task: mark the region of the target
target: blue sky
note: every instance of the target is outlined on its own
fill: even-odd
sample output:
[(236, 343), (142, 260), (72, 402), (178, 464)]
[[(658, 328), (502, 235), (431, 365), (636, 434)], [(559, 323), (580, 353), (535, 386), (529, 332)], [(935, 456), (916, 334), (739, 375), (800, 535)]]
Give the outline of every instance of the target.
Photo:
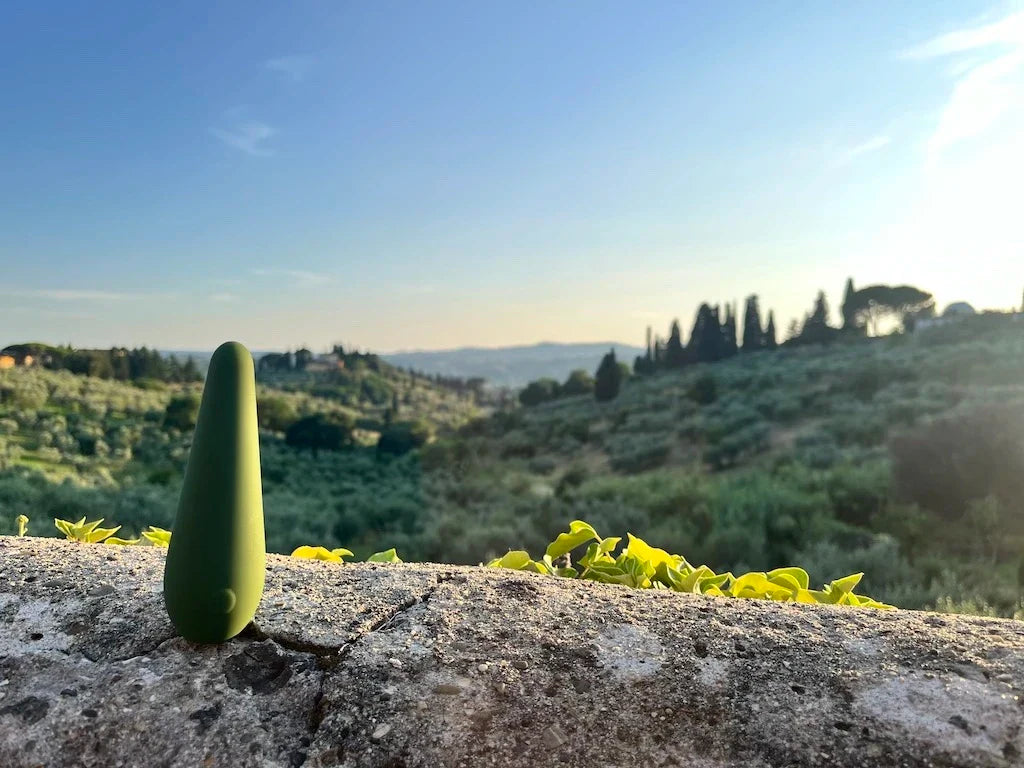
[(257, 349), (341, 341), (378, 350), (614, 339), (640, 343), (648, 323), (664, 332), (675, 315), (687, 326), (699, 301), (736, 301), (755, 291), (783, 326), (808, 309), (819, 287), (838, 305), (843, 282), (911, 282), (935, 293), (940, 305), (961, 298), (991, 308), (1017, 305), (1024, 287), (1024, 139), (1024, 5), (968, 2), (691, 4), (674, 2), (346, 3), (332, 2), (76, 3), (16, 1), (5, 6), (0, 35), (0, 344), (31, 339), (80, 345), (143, 344), (167, 348), (204, 348), (233, 337)]

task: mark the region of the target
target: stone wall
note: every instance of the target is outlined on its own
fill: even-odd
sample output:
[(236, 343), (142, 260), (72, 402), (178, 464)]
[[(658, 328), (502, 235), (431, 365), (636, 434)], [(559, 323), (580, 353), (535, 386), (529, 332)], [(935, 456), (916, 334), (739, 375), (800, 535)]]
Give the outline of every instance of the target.
[(433, 565), (344, 565), (269, 556), (266, 593), (255, 623), (241, 636), (221, 646), (195, 646), (173, 636), (161, 598), (162, 549), (78, 544), (50, 539), (0, 537), (0, 767), (41, 766), (373, 766), (399, 768), (421, 767), (676, 766), (687, 768), (785, 766), (1007, 766), (1024, 764), (1024, 623), (912, 612), (795, 605), (652, 592), (489, 569)]

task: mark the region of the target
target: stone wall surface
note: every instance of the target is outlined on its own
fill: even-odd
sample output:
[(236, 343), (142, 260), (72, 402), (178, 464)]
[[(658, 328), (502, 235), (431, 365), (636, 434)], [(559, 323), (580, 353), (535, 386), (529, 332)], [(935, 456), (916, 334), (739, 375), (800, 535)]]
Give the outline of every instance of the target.
[(217, 766), (481, 767), (672, 766), (691, 768), (826, 766), (1024, 766), (1024, 624), (1005, 620), (726, 599), (639, 590), (490, 569), (434, 565), (335, 564), (269, 555), (266, 592), (256, 620), (241, 636), (220, 646), (197, 646), (176, 638), (162, 605), (161, 584), (164, 553), (160, 549), (79, 544), (51, 539), (0, 537), (0, 767), (48, 766)]

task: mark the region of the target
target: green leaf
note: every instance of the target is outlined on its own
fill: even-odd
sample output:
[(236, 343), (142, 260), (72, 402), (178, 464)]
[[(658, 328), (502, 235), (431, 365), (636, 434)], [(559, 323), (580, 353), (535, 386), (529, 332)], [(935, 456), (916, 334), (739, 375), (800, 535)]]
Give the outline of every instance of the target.
[(592, 566), (582, 573), (581, 578), (593, 580), (605, 583), (630, 584), (633, 578), (621, 568), (615, 564), (599, 563)]
[(686, 591), (683, 585), (683, 575), (677, 570), (669, 566), (667, 562), (662, 562), (656, 567), (655, 578), (658, 582), (675, 591), (681, 592)]
[(341, 557), (321, 546), (300, 546), (291, 553), (291, 557), (319, 560), (331, 562), (342, 562)]
[(120, 545), (124, 546), (137, 545), (142, 540), (141, 538), (125, 539), (112, 536), (106, 539), (103, 543), (107, 545)]
[(149, 526), (147, 530), (143, 531), (141, 535), (154, 546), (163, 547), (168, 547), (171, 537), (171, 531), (153, 526)]
[(769, 581), (774, 584), (787, 589), (795, 596), (802, 588), (798, 580), (788, 573), (780, 573), (773, 576), (770, 575)]
[(787, 567), (785, 568), (778, 568), (768, 572), (767, 575), (769, 579), (774, 581), (776, 577), (786, 575), (793, 578), (801, 589), (809, 589), (809, 577), (807, 573), (804, 569), (797, 567)]
[(494, 567), (518, 570), (524, 570), (533, 562), (528, 553), (522, 550), (514, 550), (508, 552), (506, 555), (499, 559), (492, 560), (487, 566)]
[(579, 520), (575, 520), (570, 523), (570, 532), (559, 534), (557, 538), (548, 545), (545, 554), (552, 558), (557, 558), (591, 540), (601, 540), (595, 529), (587, 523)]
[(98, 528), (94, 525), (85, 533), (84, 540), (88, 543), (98, 543), (111, 536), (119, 530), (123, 526), (117, 526), (113, 528)]
[(833, 589), (845, 593), (851, 592), (860, 582), (864, 575), (863, 573), (857, 573), (846, 577), (832, 581), (829, 586)]
[(368, 557), (366, 562), (379, 563), (401, 563), (403, 562), (398, 555), (395, 548), (390, 548), (390, 549), (380, 552), (375, 553)]
[(650, 546), (646, 542), (630, 533), (627, 533), (629, 542), (626, 549), (626, 554), (637, 557), (641, 560), (649, 563), (654, 569), (660, 562), (666, 562), (675, 564), (683, 558), (671, 555), (665, 550)]
[(69, 521), (55, 518), (54, 521), (55, 526), (60, 532), (64, 534), (67, 539), (71, 540), (75, 540), (74, 529), (75, 524)]

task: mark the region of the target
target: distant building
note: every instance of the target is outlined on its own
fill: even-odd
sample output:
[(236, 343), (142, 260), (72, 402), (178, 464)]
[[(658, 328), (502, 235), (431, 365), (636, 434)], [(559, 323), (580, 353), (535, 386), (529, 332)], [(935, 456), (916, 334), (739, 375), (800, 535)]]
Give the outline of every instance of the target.
[(914, 331), (916, 332), (930, 328), (937, 327), (960, 321), (966, 318), (977, 315), (976, 311), (969, 303), (962, 301), (957, 301), (948, 305), (940, 316), (936, 317), (917, 319), (914, 323)]
[(942, 318), (956, 319), (964, 317), (973, 316), (977, 314), (976, 310), (968, 303), (963, 301), (960, 301), (949, 304), (942, 314)]
[(18, 366), (32, 366), (36, 361), (36, 357), (29, 352), (24, 345), (16, 345), (0, 350), (0, 369), (10, 368)]
[(312, 360), (306, 365), (305, 370), (314, 372), (319, 371), (338, 370), (346, 368), (344, 359), (334, 352), (314, 356)]

